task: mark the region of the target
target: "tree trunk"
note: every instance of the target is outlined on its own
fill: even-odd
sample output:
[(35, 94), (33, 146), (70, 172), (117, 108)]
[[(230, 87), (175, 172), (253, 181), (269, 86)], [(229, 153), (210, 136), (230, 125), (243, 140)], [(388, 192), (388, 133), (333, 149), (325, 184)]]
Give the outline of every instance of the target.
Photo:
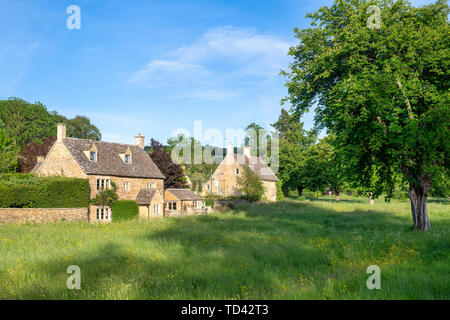
[(336, 188), (334, 188), (335, 198), (336, 201), (338, 201), (341, 199), (339, 197), (340, 193), (338, 189)]
[(428, 179), (420, 178), (418, 184), (410, 184), (409, 193), (411, 204), (411, 208), (412, 216), (414, 224), (414, 230), (429, 231), (430, 227), (427, 210), (427, 195), (431, 185), (431, 181)]
[(303, 192), (303, 188), (305, 187), (302, 186), (297, 186), (298, 196), (301, 197)]
[(317, 187), (317, 201), (319, 198), (319, 187)]
[(374, 205), (374, 202), (373, 195), (371, 192), (369, 199), (369, 203), (370, 205)]

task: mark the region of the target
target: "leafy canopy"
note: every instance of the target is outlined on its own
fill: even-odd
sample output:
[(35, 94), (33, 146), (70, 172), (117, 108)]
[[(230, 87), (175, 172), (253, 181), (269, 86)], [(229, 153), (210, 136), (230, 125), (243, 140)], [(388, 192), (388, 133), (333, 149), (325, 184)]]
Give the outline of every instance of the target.
[[(335, 135), (334, 144), (347, 165), (347, 176), (363, 186), (373, 186), (375, 196), (384, 192), (392, 193), (398, 174), (415, 188), (420, 184), (425, 195), (432, 180), (448, 177), (450, 141), (449, 137), (450, 103), (448, 86), (450, 54), (450, 28), (447, 20), (449, 9), (446, 1), (439, 0), (434, 4), (415, 8), (405, 1), (382, 0), (378, 1), (338, 0), (330, 7), (325, 7), (307, 16), (312, 19), (311, 28), (295, 30), (299, 44), (291, 48), (289, 53), (294, 59), (289, 72), (282, 72), (287, 78), (288, 97), (284, 100), (291, 103), (296, 114), (300, 116), (309, 110), (312, 106), (316, 106), (316, 122), (319, 128), (325, 128)], [(378, 5), (381, 10), (381, 29), (370, 29), (367, 25), (368, 17), (367, 10), (370, 5)]]

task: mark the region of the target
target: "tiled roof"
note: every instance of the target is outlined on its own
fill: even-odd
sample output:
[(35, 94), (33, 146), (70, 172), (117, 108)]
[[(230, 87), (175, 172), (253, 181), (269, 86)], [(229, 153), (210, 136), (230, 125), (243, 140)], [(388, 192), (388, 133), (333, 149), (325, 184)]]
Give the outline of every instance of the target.
[[(86, 174), (118, 176), (123, 177), (148, 178), (152, 178), (165, 179), (165, 177), (152, 160), (147, 152), (141, 149), (139, 146), (98, 141), (74, 138), (65, 138), (63, 142), (75, 160)], [(88, 159), (83, 151), (89, 151), (94, 144), (97, 149), (97, 161), (93, 162)], [(125, 164), (119, 154), (125, 154), (129, 147), (133, 159), (130, 164)]]
[(180, 200), (185, 201), (193, 201), (202, 200), (202, 198), (190, 189), (178, 189), (170, 188), (165, 190), (169, 192), (173, 195)]
[(235, 160), (238, 164), (243, 165), (249, 165), (252, 170), (256, 173), (261, 180), (266, 181), (272, 181), (276, 182), (278, 180), (277, 176), (273, 173), (272, 169), (266, 164), (262, 157), (251, 156), (250, 158), (242, 154), (234, 154)]
[(136, 198), (136, 202), (141, 205), (147, 205), (151, 203), (156, 192), (156, 189), (141, 189), (138, 194)]

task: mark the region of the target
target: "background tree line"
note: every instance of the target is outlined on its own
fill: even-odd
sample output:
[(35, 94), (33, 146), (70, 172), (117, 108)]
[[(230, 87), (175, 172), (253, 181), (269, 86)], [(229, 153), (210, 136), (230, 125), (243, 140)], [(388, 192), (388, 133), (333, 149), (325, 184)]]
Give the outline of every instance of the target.
[(45, 156), (55, 140), (56, 130), (57, 123), (65, 123), (67, 126), (67, 135), (71, 137), (96, 140), (101, 140), (101, 134), (98, 128), (91, 123), (89, 119), (83, 116), (77, 116), (73, 119), (69, 119), (59, 114), (55, 111), (48, 111), (45, 105), (39, 102), (33, 104), (18, 98), (11, 98), (7, 100), (0, 100), (0, 172), (28, 172), (36, 165), (36, 156)]

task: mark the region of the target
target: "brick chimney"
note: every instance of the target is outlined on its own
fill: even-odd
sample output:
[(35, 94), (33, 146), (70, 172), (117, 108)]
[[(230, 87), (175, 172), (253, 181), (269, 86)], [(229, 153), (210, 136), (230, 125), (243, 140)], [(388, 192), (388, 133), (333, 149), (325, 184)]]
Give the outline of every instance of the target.
[(61, 123), (57, 125), (57, 142), (62, 142), (66, 137), (66, 125), (63, 123)]
[(145, 145), (145, 137), (139, 133), (136, 137), (135, 135), (135, 145), (141, 147), (139, 148), (144, 149)]

